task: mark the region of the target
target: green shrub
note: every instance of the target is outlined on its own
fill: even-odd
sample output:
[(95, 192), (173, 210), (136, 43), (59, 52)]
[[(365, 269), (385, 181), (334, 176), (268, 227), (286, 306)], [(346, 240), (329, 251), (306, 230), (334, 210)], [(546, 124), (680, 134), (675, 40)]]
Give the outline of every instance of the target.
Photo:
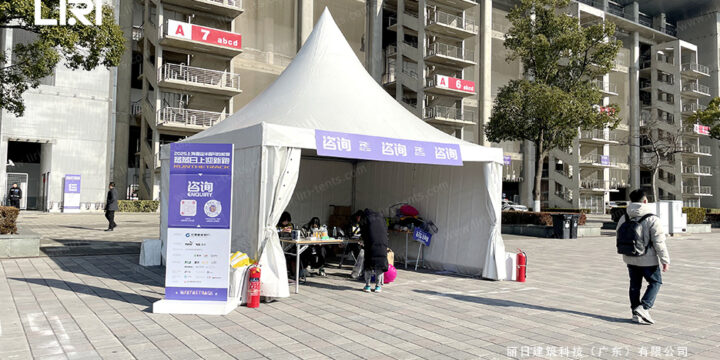
[(627, 207), (615, 207), (610, 210), (610, 214), (613, 222), (618, 222), (621, 217), (625, 216)]
[(0, 206), (0, 234), (17, 234), (17, 228), (16, 223), (19, 212), (18, 208), (12, 207)]
[(118, 202), (119, 212), (157, 212), (159, 205), (159, 201), (151, 200), (119, 200)]
[[(552, 216), (558, 213), (542, 212), (534, 212), (512, 211), (502, 211), (502, 224), (512, 224), (535, 225), (553, 226)], [(581, 213), (577, 223), (580, 225), (585, 225), (587, 219), (585, 214)]]
[(688, 207), (682, 207), (682, 212), (687, 214), (687, 224), (700, 224), (704, 223), (706, 216), (706, 211), (704, 208)]
[(580, 208), (546, 208), (548, 209), (543, 209), (543, 212), (558, 213), (580, 213), (587, 214), (591, 212), (591, 210), (590, 209)]

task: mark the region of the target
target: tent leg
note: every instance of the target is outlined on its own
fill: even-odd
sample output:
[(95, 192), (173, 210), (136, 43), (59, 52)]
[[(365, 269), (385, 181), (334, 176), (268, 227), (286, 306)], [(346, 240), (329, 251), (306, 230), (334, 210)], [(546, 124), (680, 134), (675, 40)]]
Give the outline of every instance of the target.
[(408, 256), (408, 233), (406, 233), (405, 236), (405, 256), (404, 265), (405, 269), (407, 269), (408, 261), (409, 261)]
[(299, 287), (300, 267), (300, 244), (296, 244), (296, 270), (295, 289), (295, 293), (298, 294), (299, 292)]
[(418, 265), (420, 261), (422, 250), (423, 249), (423, 245), (422, 243), (418, 243), (419, 245), (417, 258), (415, 260), (415, 269), (413, 270), (417, 271)]

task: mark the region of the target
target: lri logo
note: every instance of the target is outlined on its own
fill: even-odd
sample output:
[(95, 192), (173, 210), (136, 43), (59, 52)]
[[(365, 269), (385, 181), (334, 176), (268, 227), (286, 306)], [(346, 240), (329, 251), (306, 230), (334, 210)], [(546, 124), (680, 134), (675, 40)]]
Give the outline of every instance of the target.
[[(35, 25), (40, 26), (75, 25), (79, 22), (80, 24), (88, 26), (97, 25), (102, 25), (102, 10), (103, 0), (59, 0), (59, 19), (44, 19), (41, 12), (42, 7), (41, 0), (34, 0), (34, 15)], [(95, 9), (95, 22), (90, 21), (87, 16)], [(68, 9), (73, 17), (67, 18)]]

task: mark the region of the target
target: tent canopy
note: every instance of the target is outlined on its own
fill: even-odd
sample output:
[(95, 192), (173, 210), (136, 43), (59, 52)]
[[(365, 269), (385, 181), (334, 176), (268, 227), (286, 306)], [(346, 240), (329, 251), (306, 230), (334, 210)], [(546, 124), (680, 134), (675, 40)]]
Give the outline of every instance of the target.
[[(259, 260), (262, 267), (262, 295), (274, 297), (288, 297), (286, 266), (275, 226), (283, 210), (300, 206), (316, 209), (332, 204), (328, 192), (357, 198), (357, 206), (383, 209), (400, 200), (413, 203), (427, 219), (433, 220), (441, 230), (425, 254), (426, 263), (435, 268), (499, 279), (505, 278), (505, 252), (500, 232), (502, 149), (484, 147), (460, 140), (435, 128), (418, 118), (393, 99), (372, 78), (361, 64), (326, 9), (303, 47), (289, 66), (272, 85), (239, 111), (218, 124), (183, 141), (198, 143), (234, 143), (232, 213), (232, 251), (240, 250)], [(348, 162), (326, 161), (322, 165), (305, 158), (304, 174), (300, 179), (301, 149), (316, 149), (315, 130), (425, 142), (458, 144), (464, 166), (445, 166), (376, 161), (366, 161), (350, 166)], [(162, 148), (161, 222), (163, 243), (166, 244), (168, 187), (169, 179), (169, 146)], [(298, 204), (302, 199), (295, 192), (297, 186), (310, 188), (312, 203)], [(323, 189), (332, 176), (344, 184), (330, 184), (331, 191), (318, 194), (315, 189)], [(357, 184), (350, 188), (342, 179), (351, 179)]]
[(418, 118), (395, 100), (371, 77), (360, 62), (326, 9), (300, 51), (291, 63), (274, 83), (239, 111), (211, 128), (195, 135), (187, 140), (194, 142), (217, 142), (221, 139), (231, 140), (240, 147), (271, 145), (316, 149), (314, 129), (322, 130), (430, 142), (460, 144), (463, 161), (502, 162), (502, 149), (484, 147), (458, 139), (437, 129)]

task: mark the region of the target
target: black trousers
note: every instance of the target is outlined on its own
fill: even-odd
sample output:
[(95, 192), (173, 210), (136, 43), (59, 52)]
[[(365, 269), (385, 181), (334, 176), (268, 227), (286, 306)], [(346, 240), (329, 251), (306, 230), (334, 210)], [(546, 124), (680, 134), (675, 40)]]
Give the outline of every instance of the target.
[(10, 199), (9, 202), (10, 202), (10, 206), (14, 207), (19, 209), (20, 205), (20, 200), (18, 199), (19, 200)]
[(106, 210), (105, 215), (106, 219), (109, 221), (109, 225), (108, 228), (111, 229), (115, 228), (117, 226), (115, 222), (114, 221), (114, 217), (115, 211), (113, 210)]

